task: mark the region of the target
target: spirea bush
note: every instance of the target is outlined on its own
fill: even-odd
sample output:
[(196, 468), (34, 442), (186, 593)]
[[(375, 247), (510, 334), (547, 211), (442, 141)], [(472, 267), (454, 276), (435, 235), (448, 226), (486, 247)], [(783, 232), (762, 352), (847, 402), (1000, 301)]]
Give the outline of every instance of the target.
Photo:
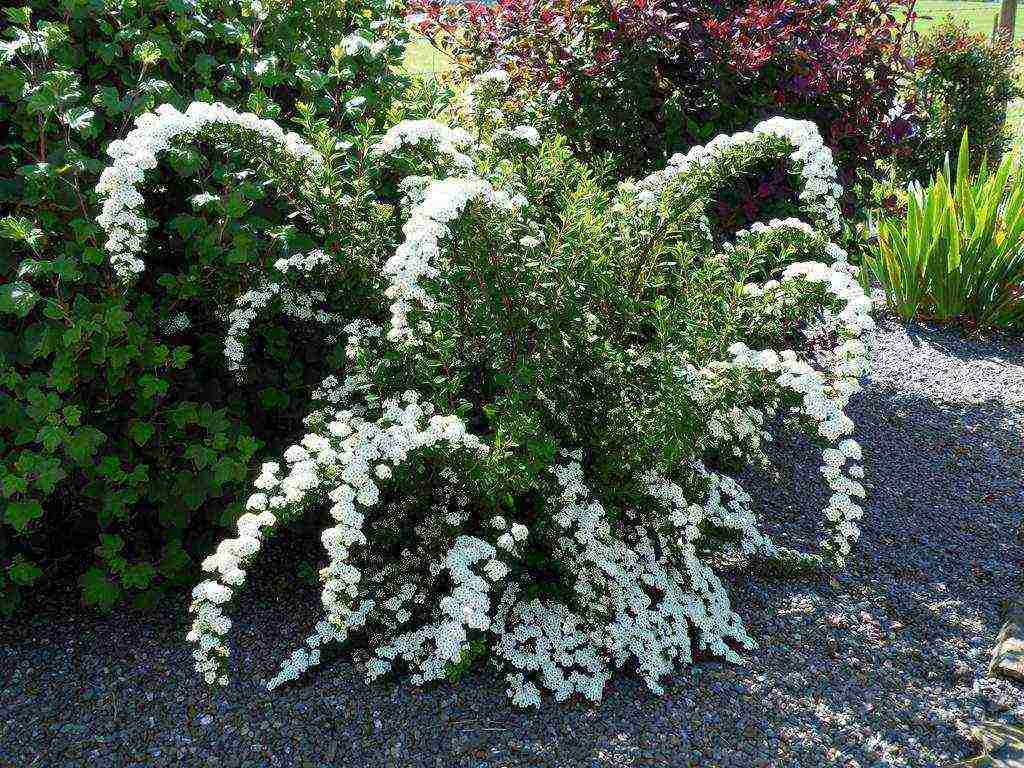
[[(323, 647), (362, 635), (370, 645), (370, 680), (407, 669), (417, 684), (455, 676), (476, 658), (487, 658), (505, 673), (515, 704), (536, 706), (544, 689), (561, 699), (580, 694), (597, 701), (615, 669), (633, 665), (654, 691), (668, 672), (704, 653), (740, 662), (739, 648), (755, 647), (713, 567), (728, 550), (783, 571), (842, 565), (858, 535), (863, 467), (845, 408), (867, 366), (872, 307), (833, 236), (840, 225), (835, 163), (812, 123), (775, 118), (672, 157), (666, 168), (642, 179), (613, 185), (571, 153), (564, 136), (544, 135), (502, 110), (511, 86), (507, 72), (487, 71), (469, 86), (458, 122), (404, 120), (379, 135), (363, 159), (375, 169), (376, 193), (394, 201), (403, 224), (391, 251), (312, 249), (275, 262), (222, 312), (225, 367), (259, 380), (249, 358), (253, 320), (299, 316), (345, 346), (345, 355), (306, 400), (307, 416), (292, 445), (261, 465), (236, 528), (201, 564), (208, 577), (192, 592), (195, 669), (211, 684), (227, 683), (228, 602), (245, 583), (266, 538), (282, 525), (313, 515), (323, 516), (322, 618), (267, 684), (273, 689), (320, 663)], [(128, 293), (149, 271), (146, 176), (177, 149), (214, 138), (273, 165), (298, 214), (325, 242), (341, 241), (374, 199), (348, 193), (350, 180), (330, 170), (338, 161), (266, 120), (219, 105), (194, 104), (184, 111), (164, 105), (109, 149), (113, 162), (101, 176), (105, 257)], [(757, 517), (753, 500), (733, 478), (749, 462), (768, 465), (769, 426), (785, 414), (821, 442), (821, 475), (831, 489), (818, 552), (773, 540)], [(772, 220), (720, 238), (711, 220), (713, 194), (736, 173), (769, 157), (788, 164), (800, 180), (800, 219)], [(355, 299), (327, 294), (353, 268), (361, 277)]]
[[(306, 158), (269, 151), (266, 137), (238, 146), (232, 137), (209, 134), (205, 145), (172, 147), (159, 170), (143, 159), (116, 182), (146, 180), (152, 206), (143, 211), (134, 202), (103, 193), (115, 181), (98, 177), (139, 118), (165, 102), (183, 109), (192, 102), (230, 101), (327, 139), (326, 152), (380, 129), (404, 83), (393, 73), (407, 38), (401, 20), (388, 4), (315, 0), (251, 2), (228, 0), (66, 0), (6, 9), (0, 39), (0, 210), (0, 423), (0, 610), (13, 609), (26, 586), (63, 568), (81, 579), (83, 599), (103, 608), (125, 597), (152, 601), (165, 584), (187, 580), (191, 555), (204, 549), (220, 523), (232, 523), (243, 510), (237, 499), (260, 452), (278, 445), (300, 425), (311, 389), (345, 352), (308, 327), (321, 309), (302, 303), (282, 322), (262, 323), (260, 306), (289, 304), (291, 296), (251, 282), (275, 261), (309, 252), (316, 225), (290, 219), (297, 197), (286, 181)], [(145, 231), (148, 269), (126, 292), (116, 278), (135, 263), (105, 257), (97, 184), (110, 210), (121, 203), (136, 213), (118, 233), (127, 254)], [(343, 243), (318, 239), (322, 247), (371, 251), (393, 217), (383, 207), (364, 210)], [(261, 372), (258, 382), (239, 387), (238, 372), (225, 362), (225, 329), (245, 338)], [(359, 195), (360, 168), (328, 162), (324, 171), (352, 178), (350, 193)], [(334, 287), (355, 302), (357, 276), (349, 269)], [(250, 298), (235, 318), (223, 317), (221, 305), (245, 294)]]

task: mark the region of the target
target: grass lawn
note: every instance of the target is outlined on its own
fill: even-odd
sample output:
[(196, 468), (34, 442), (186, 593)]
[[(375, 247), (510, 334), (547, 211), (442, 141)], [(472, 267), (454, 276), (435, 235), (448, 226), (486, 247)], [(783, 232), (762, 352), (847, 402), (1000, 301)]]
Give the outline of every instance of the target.
[(1007, 122), (1015, 134), (1015, 142), (1018, 148), (1024, 147), (1024, 99), (1019, 99), (1009, 103), (1007, 114)]
[(406, 50), (403, 68), (409, 74), (420, 74), (440, 72), (449, 69), (451, 65), (451, 60), (440, 52), (425, 39), (421, 37), (414, 36)]
[[(959, 20), (966, 20), (973, 32), (990, 35), (993, 27), (993, 21), (999, 10), (999, 2), (982, 2), (978, 0), (919, 0), (917, 4), (918, 19), (915, 24), (915, 31), (923, 32), (937, 24), (947, 16), (952, 15)], [(1021, 37), (1024, 20), (1024, 5), (1019, 5), (1015, 31), (1017, 39)]]

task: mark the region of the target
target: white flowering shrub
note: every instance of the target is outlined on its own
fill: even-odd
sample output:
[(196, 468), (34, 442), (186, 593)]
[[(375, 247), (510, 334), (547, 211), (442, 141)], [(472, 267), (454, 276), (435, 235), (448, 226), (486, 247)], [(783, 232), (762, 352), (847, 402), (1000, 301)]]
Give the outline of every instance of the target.
[[(778, 118), (673, 159), (666, 171), (609, 188), (599, 172), (572, 158), (563, 140), (508, 121), (491, 101), (507, 81), (489, 72), (470, 88), (462, 126), (417, 119), (383, 132), (362, 159), (374, 169), (375, 193), (397, 204), (403, 232), (385, 256), (317, 251), (280, 262), (223, 313), (225, 366), (244, 376), (249, 323), (270, 309), (313, 323), (345, 345), (345, 361), (310, 397), (304, 431), (280, 457), (263, 464), (236, 529), (201, 565), (208, 576), (192, 593), (195, 668), (210, 683), (227, 683), (228, 603), (246, 581), (268, 534), (301, 516), (323, 514), (322, 616), (304, 645), (285, 657), (269, 688), (297, 679), (320, 661), (323, 647), (359, 636), (368, 640), (370, 680), (407, 669), (417, 684), (446, 678), (482, 655), (504, 672), (514, 704), (538, 705), (545, 690), (560, 700), (579, 694), (597, 701), (614, 670), (633, 665), (654, 692), (671, 671), (705, 652), (739, 663), (741, 650), (755, 647), (713, 566), (723, 550), (787, 569), (841, 566), (857, 538), (863, 471), (846, 406), (868, 364), (872, 308), (842, 250), (829, 239), (838, 225), (834, 163), (812, 124)], [(195, 107), (147, 118), (115, 153), (103, 224), (110, 262), (125, 281), (146, 270), (143, 229), (131, 222), (143, 200), (132, 167), (153, 162), (166, 144), (212, 130), (240, 144), (257, 138), (264, 157), (278, 158), (302, 209), (331, 239), (334, 218), (316, 207), (370, 205), (369, 196), (342, 204), (331, 192), (330, 159), (266, 122), (219, 107)], [(793, 415), (820, 442), (822, 479), (831, 489), (817, 552), (771, 538), (735, 474), (747, 463), (770, 464), (770, 427)], [(709, 225), (708, 200), (737, 168), (768, 156), (787, 158), (804, 182), (800, 203), (804, 219), (772, 220), (720, 242)], [(359, 316), (325, 292), (355, 260), (371, 288)]]

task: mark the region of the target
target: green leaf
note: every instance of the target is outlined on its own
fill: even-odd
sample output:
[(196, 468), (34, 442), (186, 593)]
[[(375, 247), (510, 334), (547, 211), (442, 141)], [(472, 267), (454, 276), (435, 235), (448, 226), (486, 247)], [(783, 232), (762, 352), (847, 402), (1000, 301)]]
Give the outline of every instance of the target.
[(197, 55), (194, 61), (193, 68), (199, 75), (202, 80), (208, 82), (211, 78), (214, 67), (216, 67), (218, 63), (216, 58), (206, 53)]
[(126, 482), (133, 486), (142, 485), (149, 482), (149, 472), (148, 465), (144, 464), (138, 464), (126, 478)]
[(290, 398), (286, 393), (274, 387), (269, 387), (262, 390), (259, 394), (261, 405), (268, 410), (275, 410), (287, 408)]
[(215, 452), (201, 445), (191, 445), (185, 452), (185, 457), (191, 459), (196, 469), (201, 470), (208, 466), (214, 460), (216, 456)]
[(155, 432), (155, 429), (151, 423), (145, 422), (134, 422), (129, 429), (129, 433), (134, 442), (140, 446), (145, 445)]
[(8, 239), (24, 243), (34, 249), (44, 240), (44, 234), (42, 230), (34, 225), (32, 221), (24, 217), (8, 215), (0, 219), (0, 238)]
[(244, 468), (232, 459), (224, 456), (216, 465), (214, 469), (214, 482), (219, 485), (229, 482), (234, 479), (242, 479), (244, 476)]
[(26, 560), (23, 556), (17, 554), (12, 561), (8, 569), (8, 574), (12, 582), (21, 586), (29, 586), (41, 577), (43, 572), (39, 567), (30, 561)]
[(27, 7), (21, 7), (19, 8), (7, 8), (3, 11), (12, 25), (28, 28), (31, 22), (31, 8)]
[(171, 541), (165, 547), (158, 565), (158, 569), (160, 573), (169, 578), (182, 575), (186, 572), (191, 562), (191, 560), (178, 541)]
[(147, 588), (156, 574), (154, 567), (149, 563), (143, 561), (132, 565), (125, 569), (121, 576), (121, 582), (125, 587), (143, 590)]
[(93, 567), (82, 576), (79, 581), (82, 588), (82, 598), (85, 605), (103, 610), (109, 609), (119, 598), (121, 591), (118, 585), (112, 580), (98, 567)]
[(41, 504), (35, 500), (28, 500), (24, 501), (14, 502), (8, 504), (5, 512), (5, 521), (20, 532), (24, 531), (33, 520), (41, 518), (43, 514)]
[(54, 491), (58, 483), (67, 477), (67, 473), (63, 468), (58, 460), (51, 460), (36, 471), (38, 472), (35, 480), (35, 485), (45, 494), (49, 495)]
[(28, 488), (29, 482), (27, 478), (19, 475), (9, 474), (3, 477), (2, 483), (3, 493), (5, 497), (9, 498), (14, 495), (20, 493), (25, 493)]
[(124, 473), (121, 467), (120, 457), (109, 455), (103, 457), (95, 469), (100, 476), (114, 481), (118, 481), (123, 477)]
[(62, 116), (63, 121), (73, 130), (87, 137), (93, 135), (95, 131), (94, 125), (95, 113), (93, 110), (82, 107), (75, 107), (66, 111)]
[(241, 194), (236, 191), (231, 193), (222, 205), (225, 215), (230, 218), (237, 219), (241, 218), (251, 209), (252, 203)]
[(0, 314), (11, 314), (23, 318), (27, 316), (40, 298), (33, 288), (25, 282), (18, 281), (0, 286)]
[(121, 47), (112, 43), (102, 43), (93, 48), (98, 53), (100, 58), (105, 64), (109, 65), (121, 55)]
[(116, 535), (100, 533), (100, 545), (95, 548), (96, 554), (102, 559), (106, 561), (112, 560), (124, 547), (124, 541), (122, 537)]
[(176, 369), (183, 369), (191, 358), (192, 354), (189, 348), (185, 346), (179, 346), (174, 349), (171, 355), (171, 366)]
[(65, 449), (72, 460), (81, 465), (87, 464), (91, 461), (99, 446), (105, 442), (107, 438), (104, 434), (94, 427), (84, 427), (75, 431), (65, 443)]
[(167, 381), (152, 375), (148, 374), (141, 377), (138, 382), (141, 395), (142, 398), (148, 400), (160, 395), (164, 395), (168, 391), (169, 385)]
[(101, 86), (97, 91), (93, 99), (93, 103), (104, 108), (104, 111), (111, 117), (116, 116), (124, 112), (127, 106), (127, 101), (122, 101), (120, 94), (115, 88), (108, 86)]
[(41, 443), (46, 451), (51, 453), (57, 449), (61, 444), (65, 436), (64, 431), (60, 428), (54, 425), (44, 425), (38, 432), (36, 436), (37, 442)]
[(132, 606), (137, 610), (146, 612), (154, 609), (166, 596), (166, 591), (158, 587), (157, 588), (147, 589), (136, 594), (132, 601)]
[(62, 414), (66, 424), (70, 427), (77, 427), (79, 424), (81, 419), (82, 413), (81, 409), (75, 405), (68, 405), (63, 409)]

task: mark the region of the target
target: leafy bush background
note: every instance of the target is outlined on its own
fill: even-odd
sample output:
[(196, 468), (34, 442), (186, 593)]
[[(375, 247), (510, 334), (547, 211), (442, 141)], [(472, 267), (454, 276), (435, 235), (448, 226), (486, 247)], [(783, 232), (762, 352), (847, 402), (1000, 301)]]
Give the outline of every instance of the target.
[(380, 56), (351, 55), (339, 43), (349, 32), (397, 23), (389, 5), (312, 0), (257, 6), (225, 0), (67, 0), (7, 10), (0, 59), (0, 206), (9, 213), (0, 227), (0, 347), (0, 608), (10, 610), (45, 570), (80, 569), (84, 602), (103, 607), (129, 596), (146, 603), (190, 573), (190, 553), (206, 543), (216, 518), (228, 523), (240, 513), (238, 498), (262, 446), (274, 446), (302, 415), (308, 388), (340, 353), (303, 329), (278, 323), (257, 328), (252, 353), (260, 371), (259, 386), (241, 387), (224, 371), (221, 320), (214, 313), (270, 261), (310, 243), (309, 233), (286, 216), (267, 181), (246, 171), (229, 150), (212, 163), (191, 149), (173, 153), (154, 185), (149, 215), (160, 223), (151, 233), (147, 277), (129, 293), (114, 283), (94, 218), (97, 212), (93, 190), (108, 142), (126, 134), (135, 117), (166, 101), (181, 107), (194, 100), (227, 100), (285, 123), (297, 121), (313, 136), (329, 124), (353, 142), (380, 123), (401, 83), (391, 70), (401, 53), (401, 33)]
[(948, 18), (920, 39), (914, 49), (915, 76), (909, 95), (916, 107), (918, 126), (914, 140), (899, 159), (898, 165), (912, 178), (924, 182), (941, 166), (943, 158), (949, 156), (951, 165), (955, 167), (963, 132), (968, 131), (972, 151), (971, 170), (976, 173), (986, 155), (991, 165), (996, 165), (1014, 141), (1006, 124), (1006, 109), (1009, 102), (1022, 94), (1014, 75), (1020, 50), (1016, 44), (1004, 39), (991, 42), (984, 36), (970, 33), (968, 25)]
[[(845, 185), (874, 170), (875, 159), (892, 155), (905, 139), (911, 126), (903, 116), (889, 112), (910, 71), (904, 48), (908, 0), (813, 0), (797, 3), (670, 1), (663, 4), (642, 0), (592, 0), (568, 5), (547, 0), (534, 3), (448, 4), (433, 0), (420, 0), (421, 29), (454, 55), (462, 69), (477, 73), (497, 65), (507, 69), (538, 96), (539, 106), (580, 152), (612, 153), (621, 175), (640, 174), (661, 166), (668, 156), (720, 134), (745, 130), (764, 117), (779, 114), (816, 122), (834, 153)], [(758, 198), (737, 195), (734, 208)]]

